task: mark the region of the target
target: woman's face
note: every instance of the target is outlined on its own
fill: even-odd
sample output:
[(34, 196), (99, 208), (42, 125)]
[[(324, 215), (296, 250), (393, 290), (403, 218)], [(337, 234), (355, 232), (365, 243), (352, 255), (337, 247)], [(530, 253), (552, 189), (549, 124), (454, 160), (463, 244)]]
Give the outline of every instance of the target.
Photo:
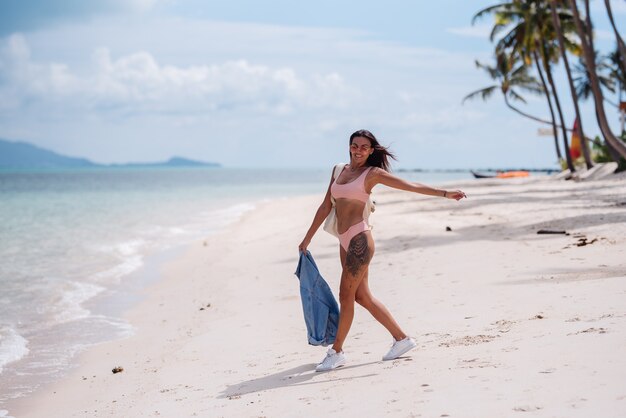
[(350, 147), (350, 154), (353, 161), (358, 164), (364, 164), (367, 160), (369, 156), (373, 153), (374, 149), (372, 148), (370, 140), (364, 137), (356, 137), (352, 139)]

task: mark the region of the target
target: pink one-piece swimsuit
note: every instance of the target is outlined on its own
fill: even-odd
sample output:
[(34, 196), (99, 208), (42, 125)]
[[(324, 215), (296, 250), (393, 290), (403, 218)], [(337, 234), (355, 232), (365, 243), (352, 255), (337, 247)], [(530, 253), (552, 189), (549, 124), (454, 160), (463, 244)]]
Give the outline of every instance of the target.
[[(334, 199), (343, 199), (341, 198), (357, 200), (365, 203), (369, 200), (369, 195), (365, 190), (365, 178), (372, 167), (368, 167), (357, 179), (345, 184), (341, 184), (337, 183), (337, 177), (331, 186), (331, 194)], [(353, 237), (362, 232), (370, 230), (370, 228), (366, 220), (365, 219), (351, 226), (344, 232), (339, 234), (340, 245), (347, 251), (350, 243)]]

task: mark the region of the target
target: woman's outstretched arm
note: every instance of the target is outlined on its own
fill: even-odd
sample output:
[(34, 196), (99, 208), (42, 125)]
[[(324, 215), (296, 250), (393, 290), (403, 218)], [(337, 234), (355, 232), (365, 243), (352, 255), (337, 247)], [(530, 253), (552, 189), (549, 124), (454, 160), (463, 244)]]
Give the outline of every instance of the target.
[(333, 180), (332, 174), (331, 179), (328, 187), (327, 192), (322, 202), (316, 212), (311, 225), (306, 234), (304, 238), (298, 247), (300, 251), (305, 252), (309, 244), (313, 237), (332, 209), (331, 195), (330, 190)]
[(415, 182), (410, 182), (395, 176), (382, 169), (376, 169), (373, 174), (371, 181), (373, 187), (377, 184), (382, 184), (392, 188), (418, 193), (426, 195), (443, 197), (451, 199), (459, 200), (466, 197), (465, 193), (460, 190), (448, 190), (430, 187), (430, 186)]

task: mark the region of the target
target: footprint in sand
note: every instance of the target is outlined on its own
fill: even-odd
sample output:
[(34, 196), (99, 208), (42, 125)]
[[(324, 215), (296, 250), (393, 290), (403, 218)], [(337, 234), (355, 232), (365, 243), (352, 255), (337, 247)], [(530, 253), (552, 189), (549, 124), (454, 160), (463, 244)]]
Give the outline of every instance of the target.
[(487, 335), (479, 334), (481, 335), (470, 336), (466, 336), (448, 341), (440, 343), (439, 346), (447, 347), (460, 346), (466, 346), (473, 345), (490, 342), (499, 336), (493, 335)]
[(606, 329), (601, 327), (599, 328), (592, 328), (594, 327), (590, 328), (573, 333), (566, 334), (569, 336), (572, 335), (576, 335), (584, 333), (597, 333), (602, 334), (607, 333), (607, 330)]
[(493, 364), (486, 360), (482, 360), (478, 358), (474, 358), (472, 359), (464, 360), (460, 360), (457, 364), (457, 368), (465, 369), (478, 368), (498, 368), (499, 365)]
[(582, 321), (587, 322), (595, 322), (608, 318), (617, 318), (626, 316), (626, 314), (621, 315), (617, 314), (609, 313), (611, 314), (604, 314), (598, 317), (593, 318), (585, 319), (584, 320), (578, 317), (576, 317), (566, 320), (566, 322), (578, 322)]
[(398, 366), (401, 362), (401, 360), (395, 359), (397, 360), (393, 360), (391, 364), (383, 368), (386, 369), (390, 369)]
[(427, 333), (421, 335), (424, 337), (429, 337), (432, 339), (424, 339), (423, 342), (426, 343), (431, 343), (436, 341), (437, 340), (443, 340), (452, 336), (451, 334)]
[(522, 406), (514, 407), (513, 410), (519, 412), (528, 412), (535, 411), (543, 409), (543, 407), (539, 406), (533, 406), (525, 405), (527, 406)]
[(517, 321), (511, 321), (502, 319), (492, 323), (490, 324), (495, 326), (495, 328), (491, 328), (490, 330), (494, 330), (494, 329), (501, 333), (505, 333), (509, 332), (512, 327), (516, 322)]

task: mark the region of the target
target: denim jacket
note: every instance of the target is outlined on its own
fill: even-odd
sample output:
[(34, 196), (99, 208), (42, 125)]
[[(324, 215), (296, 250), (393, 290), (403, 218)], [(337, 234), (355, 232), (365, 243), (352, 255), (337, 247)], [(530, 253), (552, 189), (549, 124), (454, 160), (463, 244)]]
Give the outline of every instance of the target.
[(339, 308), (336, 300), (328, 284), (322, 277), (310, 252), (300, 252), (299, 262), (295, 273), (300, 281), (300, 291), (309, 344), (326, 346), (335, 342), (339, 316)]

